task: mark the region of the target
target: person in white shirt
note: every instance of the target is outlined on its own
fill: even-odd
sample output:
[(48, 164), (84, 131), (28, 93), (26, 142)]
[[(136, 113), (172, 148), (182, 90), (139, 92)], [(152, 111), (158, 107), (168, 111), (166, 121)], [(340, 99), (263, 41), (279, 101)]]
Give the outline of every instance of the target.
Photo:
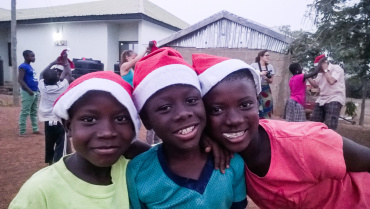
[(56, 65), (56, 60), (48, 65), (42, 73), (40, 77), (39, 88), (41, 96), (38, 114), (39, 114), (39, 120), (45, 122), (45, 163), (48, 163), (50, 165), (58, 161), (62, 157), (63, 153), (65, 134), (64, 128), (61, 123), (57, 121), (56, 117), (52, 114), (53, 105), (56, 100), (67, 88), (72, 80), (71, 73), (71, 69), (69, 65), (64, 65), (61, 75), (58, 75), (58, 68), (51, 68)]

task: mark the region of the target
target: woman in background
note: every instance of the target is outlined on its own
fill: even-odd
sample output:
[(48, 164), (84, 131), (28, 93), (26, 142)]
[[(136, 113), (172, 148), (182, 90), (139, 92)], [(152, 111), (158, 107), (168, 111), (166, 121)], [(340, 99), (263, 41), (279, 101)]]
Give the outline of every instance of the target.
[(262, 90), (259, 96), (259, 101), (260, 105), (259, 110), (259, 117), (262, 118), (266, 119), (270, 119), (273, 111), (273, 106), (272, 93), (269, 84), (273, 83), (273, 76), (275, 73), (275, 71), (273, 67), (269, 62), (269, 58), (270, 56), (268, 50), (264, 50), (259, 52), (257, 57), (255, 59), (255, 63), (250, 64), (255, 69), (260, 71), (261, 80), (261, 84)]
[(134, 74), (133, 70), (137, 61), (138, 61), (149, 51), (147, 50), (143, 53), (139, 55), (135, 52), (132, 50), (126, 50), (121, 53), (120, 70), (120, 74), (122, 78), (132, 86), (133, 86), (133, 78)]

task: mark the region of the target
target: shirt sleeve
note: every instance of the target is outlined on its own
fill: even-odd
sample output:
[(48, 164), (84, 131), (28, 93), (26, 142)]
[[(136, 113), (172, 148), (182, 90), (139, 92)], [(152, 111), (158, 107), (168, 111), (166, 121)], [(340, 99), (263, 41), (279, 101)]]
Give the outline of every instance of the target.
[(313, 177), (319, 181), (321, 180), (330, 178), (335, 179), (342, 179), (346, 173), (346, 167), (344, 159), (343, 150), (343, 140), (341, 136), (334, 131), (327, 128), (327, 126), (321, 123), (310, 123), (312, 124), (306, 127), (308, 128), (307, 133), (303, 141), (303, 153), (305, 165), (307, 166), (307, 172), (311, 173)]
[(322, 73), (318, 73), (316, 78), (312, 80), (315, 80), (313, 81), (319, 82), (322, 77)]
[(143, 208), (141, 202), (140, 202), (137, 188), (135, 180), (135, 176), (136, 176), (138, 171), (137, 170), (138, 166), (134, 165), (136, 164), (132, 162), (131, 160), (127, 167), (126, 175), (126, 179), (127, 183), (129, 197), (130, 203), (130, 208), (132, 209), (136, 209)]
[(38, 87), (40, 90), (44, 88), (44, 79), (41, 79), (38, 84)]
[(344, 74), (344, 73), (343, 69), (338, 66), (333, 66), (332, 72), (331, 75), (337, 82), (339, 78), (339, 77)]
[(234, 194), (233, 195), (234, 198), (233, 203), (231, 207), (233, 209), (245, 209), (247, 205), (246, 192), (245, 172), (244, 167), (244, 160), (237, 154), (236, 153), (232, 161), (234, 161), (231, 165), (234, 169), (233, 190)]
[(44, 209), (48, 208), (45, 196), (41, 189), (37, 188), (34, 187), (38, 185), (31, 185), (30, 182), (26, 182), (22, 187), (19, 192), (10, 204), (8, 209)]

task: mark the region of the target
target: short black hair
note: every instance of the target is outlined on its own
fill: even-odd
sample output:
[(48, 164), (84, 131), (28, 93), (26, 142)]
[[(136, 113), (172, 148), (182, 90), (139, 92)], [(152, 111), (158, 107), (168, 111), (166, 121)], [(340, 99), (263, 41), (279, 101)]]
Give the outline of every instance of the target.
[(31, 53), (33, 53), (33, 51), (29, 50), (24, 50), (23, 53), (23, 57), (25, 58)]
[(56, 71), (51, 69), (47, 69), (43, 72), (43, 76), (45, 85), (55, 85), (58, 81), (58, 76)]
[[(240, 69), (231, 73), (221, 80), (218, 84), (223, 82), (226, 81), (233, 81), (237, 80), (246, 79), (254, 84), (252, 85), (255, 86), (255, 83), (254, 78), (250, 70), (251, 69), (245, 68), (242, 69)], [(211, 88), (207, 93), (208, 95), (208, 92), (212, 91), (213, 87), (214, 89), (216, 85), (217, 87), (217, 84)], [(257, 89), (256, 90), (257, 92)]]
[(299, 70), (301, 71), (301, 67), (299, 63), (293, 63), (289, 66), (289, 70), (293, 75), (297, 75)]

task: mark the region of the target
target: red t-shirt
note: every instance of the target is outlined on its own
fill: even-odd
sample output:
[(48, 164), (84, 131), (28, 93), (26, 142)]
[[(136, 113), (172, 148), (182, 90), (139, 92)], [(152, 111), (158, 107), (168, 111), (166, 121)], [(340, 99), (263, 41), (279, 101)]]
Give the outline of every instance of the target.
[(305, 105), (306, 83), (305, 85), (304, 79), (304, 74), (297, 74), (299, 75), (295, 75), (290, 79), (289, 84), (291, 92), (291, 94), (290, 98), (294, 100), (303, 106)]
[(366, 172), (351, 173), (347, 173), (343, 155), (343, 142), (341, 136), (329, 129), (323, 123), (309, 122), (304, 123), (267, 120), (261, 120), (260, 125), (265, 129), (269, 136), (271, 144), (271, 163), (268, 173), (263, 177), (259, 177), (253, 173), (246, 167), (246, 179), (248, 194), (257, 205), (262, 208), (326, 208), (330, 209), (334, 208), (338, 209), (359, 208), (370, 208), (370, 173)]

